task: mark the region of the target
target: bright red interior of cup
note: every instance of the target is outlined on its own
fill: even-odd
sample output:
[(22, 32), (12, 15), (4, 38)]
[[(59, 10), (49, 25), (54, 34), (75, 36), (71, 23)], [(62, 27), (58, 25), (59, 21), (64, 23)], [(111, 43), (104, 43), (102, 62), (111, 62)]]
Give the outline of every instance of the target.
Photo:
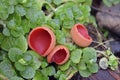
[(64, 61), (65, 57), (66, 59), (67, 54), (65, 50), (63, 49), (61, 49), (56, 52), (55, 53), (52, 58), (52, 60), (51, 58), (52, 62), (58, 63), (62, 63), (60, 62)]
[(36, 29), (35, 32), (34, 30), (30, 36), (30, 44), (35, 51), (42, 55), (43, 55), (48, 48), (49, 48), (51, 41), (51, 37), (49, 33), (47, 33), (49, 32), (45, 30), (40, 28), (41, 29)]
[(90, 39), (90, 35), (89, 37), (88, 33), (87, 29), (83, 28), (85, 27), (81, 25), (77, 25), (77, 29), (80, 34), (87, 39)]

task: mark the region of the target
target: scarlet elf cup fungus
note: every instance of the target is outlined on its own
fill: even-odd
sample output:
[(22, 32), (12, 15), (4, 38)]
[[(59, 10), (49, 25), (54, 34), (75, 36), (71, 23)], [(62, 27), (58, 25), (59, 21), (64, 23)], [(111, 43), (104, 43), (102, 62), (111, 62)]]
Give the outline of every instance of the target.
[(57, 45), (51, 52), (47, 57), (47, 59), (48, 63), (52, 63), (53, 62), (59, 65), (61, 65), (65, 63), (66, 61), (67, 63), (67, 59), (68, 61), (70, 54), (69, 56), (69, 52), (68, 48), (62, 45)]
[(54, 34), (51, 29), (47, 28), (49, 27), (44, 27), (40, 26), (42, 27), (37, 27), (32, 30), (28, 36), (28, 41), (29, 47), (38, 53), (42, 56), (47, 56), (50, 52), (55, 46), (56, 42), (56, 38)]
[(88, 34), (88, 32), (85, 26), (81, 24), (77, 23), (79, 24), (75, 24), (72, 28), (70, 33), (72, 38), (75, 43), (81, 47), (86, 47), (90, 45), (92, 41), (92, 39)]

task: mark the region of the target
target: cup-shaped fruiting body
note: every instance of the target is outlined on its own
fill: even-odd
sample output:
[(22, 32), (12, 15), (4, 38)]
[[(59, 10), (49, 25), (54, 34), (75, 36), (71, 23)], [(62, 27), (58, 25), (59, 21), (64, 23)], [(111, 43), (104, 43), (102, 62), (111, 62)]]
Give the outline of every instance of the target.
[(88, 31), (84, 25), (77, 23), (79, 24), (75, 24), (72, 28), (70, 33), (73, 41), (78, 45), (81, 47), (86, 47), (90, 45), (92, 41), (92, 38), (88, 35)]
[(66, 61), (67, 63), (67, 59), (68, 61), (70, 54), (69, 56), (69, 52), (68, 48), (63, 45), (57, 45), (51, 52), (47, 57), (47, 59), (48, 63), (52, 63), (53, 62), (59, 65), (61, 65), (65, 63)]
[(47, 56), (55, 46), (56, 42), (56, 38), (54, 34), (51, 29), (50, 29), (47, 27), (40, 26), (42, 27), (37, 27), (32, 30), (28, 36), (28, 41), (29, 47), (35, 51), (42, 56)]

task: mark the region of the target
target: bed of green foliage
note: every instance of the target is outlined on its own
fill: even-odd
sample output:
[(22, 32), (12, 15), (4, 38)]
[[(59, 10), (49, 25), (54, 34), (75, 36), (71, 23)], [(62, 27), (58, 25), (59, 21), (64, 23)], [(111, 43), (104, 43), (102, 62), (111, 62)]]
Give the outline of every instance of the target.
[[(76, 45), (71, 41), (71, 37), (70, 36), (69, 31), (73, 25), (77, 23), (85, 24), (92, 23), (95, 27), (96, 25), (95, 20), (93, 16), (90, 15), (91, 7), (92, 0), (0, 0), (0, 76), (1, 80), (25, 80), (23, 79), (32, 80), (49, 80), (49, 76), (53, 76), (58, 80), (65, 80), (71, 78), (75, 72), (79, 71), (80, 75), (84, 77), (88, 77), (89, 76), (93, 73), (97, 72), (99, 68), (97, 62), (96, 64), (97, 58), (97, 51), (93, 48), (91, 47), (81, 48)], [(47, 63), (46, 59), (40, 56), (36, 53), (28, 48), (27, 37), (31, 29), (32, 29), (39, 26), (46, 26), (51, 28), (54, 32), (56, 36), (57, 40), (57, 44), (62, 44), (68, 47), (70, 51), (70, 58), (66, 64), (60, 66), (49, 64)], [(115, 63), (116, 59), (116, 57), (113, 58), (108, 60), (111, 61), (112, 68), (115, 69), (118, 63)]]

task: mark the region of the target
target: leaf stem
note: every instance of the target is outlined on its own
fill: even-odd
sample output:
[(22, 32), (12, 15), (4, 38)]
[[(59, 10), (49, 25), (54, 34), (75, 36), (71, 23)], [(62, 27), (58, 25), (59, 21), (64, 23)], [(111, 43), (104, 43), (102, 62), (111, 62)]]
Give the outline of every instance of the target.
[(96, 52), (101, 54), (105, 56), (107, 59), (108, 57), (109, 56), (105, 54), (105, 52), (97, 50), (96, 51)]
[(77, 71), (78, 70), (73, 70), (73, 67), (70, 67), (67, 71), (66, 76), (67, 76), (66, 80), (69, 80)]

